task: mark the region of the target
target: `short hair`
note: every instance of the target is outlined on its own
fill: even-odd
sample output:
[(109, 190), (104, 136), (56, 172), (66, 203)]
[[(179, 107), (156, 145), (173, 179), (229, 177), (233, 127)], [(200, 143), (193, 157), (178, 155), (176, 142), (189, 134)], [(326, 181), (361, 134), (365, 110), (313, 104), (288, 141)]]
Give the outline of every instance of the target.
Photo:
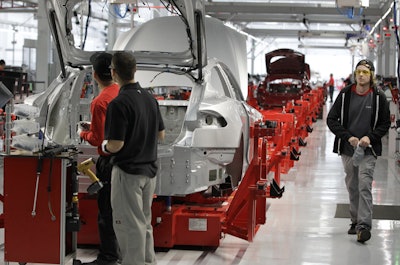
[(6, 64), (4, 60), (2, 58), (0, 61), (0, 65), (5, 65)]
[(95, 52), (90, 58), (90, 60), (93, 66), (94, 71), (97, 73), (98, 78), (102, 81), (106, 82), (107, 81), (111, 81), (112, 79), (110, 66), (111, 64), (112, 56), (110, 53), (102, 52)]
[(134, 74), (136, 70), (136, 60), (132, 52), (122, 51), (118, 51), (113, 54), (112, 63), (114, 69), (122, 81), (126, 81), (133, 80), (134, 78)]

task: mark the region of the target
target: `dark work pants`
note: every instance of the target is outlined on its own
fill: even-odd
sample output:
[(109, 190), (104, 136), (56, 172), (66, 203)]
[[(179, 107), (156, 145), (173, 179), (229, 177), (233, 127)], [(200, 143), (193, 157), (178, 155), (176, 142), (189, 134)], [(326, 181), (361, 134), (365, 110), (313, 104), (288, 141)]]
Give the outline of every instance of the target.
[(114, 262), (120, 259), (120, 252), (119, 247), (115, 233), (113, 227), (112, 209), (110, 200), (111, 190), (111, 174), (112, 166), (110, 163), (110, 157), (103, 156), (99, 156), (96, 165), (96, 175), (104, 185), (102, 189), (99, 190), (97, 195), (98, 209), (98, 227), (100, 240), (100, 244), (99, 253), (97, 259), (101, 261), (110, 262)]
[(330, 100), (332, 103), (334, 91), (334, 86), (329, 86), (329, 94)]

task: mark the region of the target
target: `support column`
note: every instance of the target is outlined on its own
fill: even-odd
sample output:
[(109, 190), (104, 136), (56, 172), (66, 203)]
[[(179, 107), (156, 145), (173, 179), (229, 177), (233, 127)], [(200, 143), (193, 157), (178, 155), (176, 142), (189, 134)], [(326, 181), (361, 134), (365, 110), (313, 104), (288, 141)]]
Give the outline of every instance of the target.
[(36, 89), (35, 93), (42, 92), (41, 90), (45, 90), (48, 86), (49, 82), (49, 61), (51, 49), (50, 48), (51, 39), (50, 38), (50, 31), (46, 13), (47, 11), (47, 0), (38, 1), (37, 22), (38, 20), (38, 33), (36, 55), (36, 80), (45, 82), (41, 84), (36, 85)]
[(250, 55), (251, 65), (250, 74), (254, 75), (254, 71), (255, 55), (255, 48), (256, 50), (255, 40), (253, 39), (251, 39), (251, 57)]
[[(107, 37), (106, 50), (112, 50), (116, 40), (117, 36), (117, 31), (118, 29), (116, 24), (117, 22), (115, 15), (116, 14), (111, 14), (112, 12), (111, 10), (109, 11), (108, 20)], [(113, 6), (114, 5), (109, 5), (110, 10)]]
[(392, 35), (387, 37), (384, 36), (384, 42), (382, 46), (382, 68), (381, 75), (385, 77), (391, 77), (396, 76), (397, 63), (396, 46), (396, 40), (394, 34), (390, 34)]

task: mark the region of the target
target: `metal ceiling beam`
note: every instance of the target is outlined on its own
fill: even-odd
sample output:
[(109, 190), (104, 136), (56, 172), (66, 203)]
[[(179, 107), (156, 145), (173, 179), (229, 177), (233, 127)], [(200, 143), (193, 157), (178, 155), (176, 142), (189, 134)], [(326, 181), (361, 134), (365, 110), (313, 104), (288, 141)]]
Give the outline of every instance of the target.
[(0, 8), (0, 13), (37, 13), (37, 8), (29, 8), (22, 7), (18, 8)]
[(27, 0), (23, 1), (11, 0), (13, 1), (0, 0), (0, 12), (13, 13), (36, 13), (38, 5), (37, 1)]
[[(340, 9), (335, 7), (329, 8), (331, 7), (305, 6), (301, 6), (293, 4), (284, 3), (280, 4), (260, 3), (236, 2), (206, 2), (205, 9), (207, 14), (228, 13), (236, 13), (271, 14), (281, 14), (285, 15), (300, 14), (333, 15), (340, 15)], [(382, 16), (382, 10), (377, 7), (370, 7), (363, 10), (363, 14), (368, 17), (369, 16)]]
[(359, 32), (351, 31), (336, 31), (314, 30), (309, 32), (305, 31), (285, 29), (286, 30), (274, 29), (245, 29), (244, 31), (249, 34), (257, 37), (262, 36), (285, 37), (308, 38), (312, 38), (335, 39), (346, 39), (346, 37), (350, 35), (353, 36), (359, 34)]
[[(214, 14), (209, 14), (214, 17), (223, 21), (228, 21), (234, 23), (240, 23), (263, 22), (271, 22), (290, 23), (297, 22), (302, 23), (303, 18), (307, 18), (310, 23), (315, 23), (338, 24), (343, 24), (348, 25), (359, 24), (363, 17), (357, 17), (352, 19), (347, 17), (343, 15), (324, 15), (324, 16), (312, 14), (293, 14), (289, 16), (280, 14), (248, 14), (238, 13), (234, 14), (222, 13), (216, 13)], [(380, 16), (371, 16), (367, 19), (375, 22), (379, 20)]]
[[(370, 7), (362, 9), (361, 13), (359, 8), (355, 8), (351, 14), (348, 14), (349, 8), (338, 8), (333, 5), (329, 6), (323, 6), (320, 4), (304, 5), (299, 5), (295, 3), (281, 3), (277, 4), (265, 3), (233, 2), (214, 2), (210, 1), (206, 2), (205, 9), (207, 14), (223, 21), (232, 23), (237, 25), (241, 25), (242, 30), (251, 35), (258, 37), (268, 36), (287, 37), (298, 37), (305, 17), (309, 25), (319, 24), (317, 26), (326, 29), (327, 27), (342, 28), (334, 34), (330, 31), (318, 31), (310, 30), (313, 34), (306, 34), (306, 37), (315, 36), (323, 36), (323, 38), (336, 38), (345, 39), (350, 34), (358, 34), (354, 29), (362, 27), (363, 24), (369, 24), (374, 25), (386, 11), (382, 5), (371, 2)], [(257, 23), (282, 23), (275, 29), (256, 29), (249, 27), (243, 26), (244, 24)]]
[(336, 46), (320, 45), (308, 45), (300, 44), (299, 43), (298, 48), (308, 49), (306, 48), (313, 49), (349, 49), (349, 47), (342, 45), (344, 46)]

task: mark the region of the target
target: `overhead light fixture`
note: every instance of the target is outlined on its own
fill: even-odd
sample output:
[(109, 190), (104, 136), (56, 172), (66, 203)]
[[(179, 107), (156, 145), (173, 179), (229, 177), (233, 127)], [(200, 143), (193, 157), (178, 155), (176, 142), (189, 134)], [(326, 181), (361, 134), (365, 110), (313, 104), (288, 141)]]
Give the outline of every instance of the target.
[(371, 36), (372, 34), (382, 21), (385, 20), (385, 19), (390, 13), (391, 12), (394, 5), (394, 2), (392, 2), (388, 9), (385, 13), (376, 23), (370, 31), (369, 30), (368, 36)]
[(234, 25), (229, 22), (224, 22), (224, 25), (248, 37), (249, 38), (250, 38), (258, 42), (259, 43), (266, 43), (263, 40), (254, 36), (249, 34), (250, 33), (245, 32), (238, 28)]
[(131, 0), (110, 0), (110, 4), (129, 4), (134, 2)]
[(369, 0), (336, 0), (336, 2), (337, 6), (341, 8), (344, 7), (361, 7), (366, 8), (364, 7), (369, 7)]
[(298, 46), (299, 50), (300, 48), (307, 49), (348, 49), (348, 47), (344, 46), (337, 46), (321, 45), (311, 45), (299, 44)]

